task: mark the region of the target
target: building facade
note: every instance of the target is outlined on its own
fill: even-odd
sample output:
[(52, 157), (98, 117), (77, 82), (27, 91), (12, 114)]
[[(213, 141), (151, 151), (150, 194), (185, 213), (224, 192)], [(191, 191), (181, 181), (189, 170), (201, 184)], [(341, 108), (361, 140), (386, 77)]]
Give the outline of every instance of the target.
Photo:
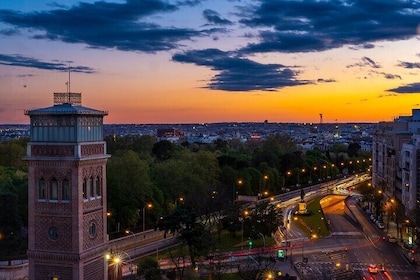
[[(392, 122), (380, 123), (373, 134), (373, 146), (372, 155), (373, 159), (372, 168), (372, 182), (374, 187), (383, 190), (386, 200), (395, 200), (397, 204), (399, 216), (397, 219), (401, 225), (401, 230), (412, 230), (420, 226), (420, 124), (420, 109), (412, 109), (412, 116), (399, 117)], [(419, 231), (416, 231), (412, 236), (417, 235), (416, 242), (420, 241)]]
[(81, 93), (54, 93), (54, 106), (25, 111), (30, 118), (30, 141), (27, 145), (27, 154), (25, 159), (28, 165), (29, 241), (28, 248), (29, 270), (29, 279), (34, 280), (48, 279), (61, 280), (75, 280), (79, 279), (100, 280), (106, 279), (107, 267), (104, 257), (108, 242), (106, 219), (107, 200), (106, 195), (106, 163), (109, 157), (106, 153), (106, 144), (103, 140), (103, 118), (108, 112), (91, 109), (81, 106)]

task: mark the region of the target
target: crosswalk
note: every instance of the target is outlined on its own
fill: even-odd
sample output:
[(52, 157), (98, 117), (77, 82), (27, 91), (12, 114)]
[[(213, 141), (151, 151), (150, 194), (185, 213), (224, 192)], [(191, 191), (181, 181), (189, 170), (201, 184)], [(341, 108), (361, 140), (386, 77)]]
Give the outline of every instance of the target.
[[(385, 267), (386, 270), (390, 272), (403, 272), (412, 271), (413, 269), (410, 265), (404, 264), (386, 264)], [(368, 266), (369, 266), (369, 263), (357, 262), (352, 262), (354, 263), (350, 263), (352, 269), (358, 271), (366, 271)]]

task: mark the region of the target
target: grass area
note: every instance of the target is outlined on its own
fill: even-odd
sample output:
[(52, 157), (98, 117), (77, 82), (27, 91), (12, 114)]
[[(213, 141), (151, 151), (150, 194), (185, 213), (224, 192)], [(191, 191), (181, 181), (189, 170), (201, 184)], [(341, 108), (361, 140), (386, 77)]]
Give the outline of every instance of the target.
[[(222, 231), (219, 238), (216, 234), (214, 237), (215, 245), (214, 247), (216, 251), (222, 252), (231, 251), (235, 251), (248, 248), (248, 240), (245, 236), (242, 244), (242, 232), (240, 231), (233, 236), (232, 237), (228, 231)], [(169, 258), (171, 252), (174, 255), (180, 254), (182, 252), (188, 253), (188, 249), (186, 244), (182, 249), (177, 246), (175, 248), (164, 250), (159, 251), (159, 258)], [(264, 240), (260, 238), (260, 239), (253, 240), (253, 247), (264, 247)], [(275, 244), (274, 238), (270, 237), (265, 237), (265, 244), (267, 248)]]
[(307, 209), (312, 213), (309, 215), (294, 215), (293, 221), (297, 227), (298, 226), (308, 237), (322, 238), (328, 236), (330, 232), (321, 209), (320, 200), (324, 197), (317, 197), (307, 202)]

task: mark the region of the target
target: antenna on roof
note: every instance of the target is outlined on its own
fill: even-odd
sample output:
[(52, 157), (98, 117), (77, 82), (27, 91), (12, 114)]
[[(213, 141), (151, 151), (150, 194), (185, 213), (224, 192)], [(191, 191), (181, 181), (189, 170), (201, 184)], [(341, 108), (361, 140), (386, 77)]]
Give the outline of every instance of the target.
[(68, 101), (70, 104), (70, 91), (71, 93), (70, 86), (70, 76), (71, 70), (70, 65), (71, 61), (68, 61), (69, 64), (68, 69)]

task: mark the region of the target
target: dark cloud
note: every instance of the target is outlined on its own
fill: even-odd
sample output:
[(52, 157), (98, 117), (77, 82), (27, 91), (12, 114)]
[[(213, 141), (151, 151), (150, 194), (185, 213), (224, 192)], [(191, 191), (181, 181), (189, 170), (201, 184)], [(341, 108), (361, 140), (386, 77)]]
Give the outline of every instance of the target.
[(388, 91), (398, 93), (420, 93), (420, 83), (414, 83), (406, 85), (391, 89), (387, 90)]
[(400, 79), (400, 80), (402, 79), (400, 75), (393, 74), (389, 73), (381, 72), (379, 72), (377, 73), (382, 75), (387, 79)]
[(237, 57), (233, 52), (226, 52), (216, 49), (206, 49), (202, 50), (194, 50), (176, 54), (171, 58), (175, 61), (183, 63), (189, 63), (210, 68), (210, 69), (219, 72), (210, 81), (206, 88), (229, 91), (251, 91), (255, 90), (272, 91), (284, 87), (301, 85), (311, 83), (308, 81), (296, 79), (297, 73), (290, 68), (280, 64), (263, 64), (244, 58)]
[(223, 25), (230, 25), (234, 24), (230, 21), (221, 17), (216, 11), (208, 9), (207, 9), (203, 11), (203, 15), (206, 20), (210, 23), (212, 24)]
[(316, 80), (318, 81), (316, 82), (321, 83), (332, 83), (337, 81), (334, 79), (326, 79), (320, 78)]
[(363, 57), (362, 60), (363, 62), (364, 60), (365, 64), (373, 68), (381, 68), (381, 66), (374, 61), (368, 57)]
[(2, 35), (9, 36), (18, 35), (20, 34), (19, 30), (10, 28), (11, 29), (6, 29), (0, 30), (0, 34)]
[(418, 68), (420, 69), (420, 63), (407, 62), (401, 61), (398, 65), (398, 66), (409, 69), (413, 69)]
[[(162, 0), (128, 0), (124, 3), (113, 3), (98, 1), (91, 4), (82, 2), (67, 9), (57, 9), (46, 11), (25, 13), (9, 10), (0, 10), (0, 21), (14, 26), (19, 29), (25, 28), (36, 34), (32, 38), (41, 39), (58, 40), (69, 43), (83, 43), (93, 48), (106, 48), (127, 51), (154, 52), (174, 49), (178, 47), (181, 40), (190, 40), (194, 37), (208, 35), (216, 30), (198, 30), (171, 27), (165, 28), (155, 24), (142, 21), (144, 17), (161, 13), (177, 11), (178, 7)], [(200, 1), (181, 1), (186, 5), (192, 5)]]
[(178, 0), (177, 5), (187, 6), (191, 6), (192, 7), (197, 6), (203, 2), (207, 0), (181, 0), (183, 1), (179, 1)]
[[(46, 62), (38, 60), (34, 58), (26, 57), (18, 55), (10, 55), (0, 54), (0, 65), (35, 68), (45, 70), (68, 71), (69, 67), (68, 62)], [(90, 73), (95, 73), (95, 69), (85, 66), (75, 66), (71, 65), (71, 72)]]
[(252, 28), (261, 28), (265, 30), (260, 32), (260, 42), (251, 44), (244, 48), (243, 52), (306, 52), (327, 50), (344, 46), (360, 46), (364, 48), (372, 48), (374, 42), (408, 39), (416, 36), (417, 27), (420, 21), (420, 1), (388, 1), (378, 0), (328, 1), (308, 0), (304, 1), (286, 0), (258, 0), (256, 4), (250, 7), (244, 7), (237, 15), (242, 17), (241, 23)]
[(375, 61), (368, 57), (363, 57), (361, 60), (363, 61), (350, 65), (346, 66), (347, 68), (358, 67), (366, 67), (373, 68), (378, 69), (376, 68), (381, 68), (381, 66), (375, 62)]

